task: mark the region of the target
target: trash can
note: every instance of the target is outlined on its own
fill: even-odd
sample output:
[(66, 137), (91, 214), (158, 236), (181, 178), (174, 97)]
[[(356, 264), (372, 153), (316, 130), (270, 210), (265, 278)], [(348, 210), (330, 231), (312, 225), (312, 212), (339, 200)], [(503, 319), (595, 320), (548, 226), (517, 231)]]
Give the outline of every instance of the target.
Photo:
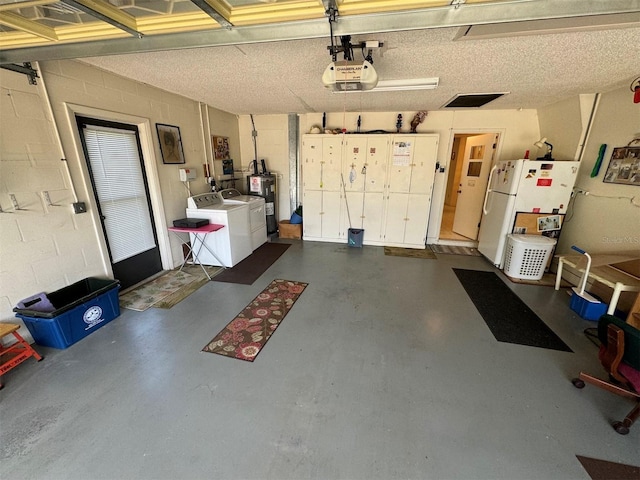
[[(22, 319), (37, 344), (53, 348), (64, 349), (84, 338), (120, 315), (120, 309), (118, 297), (119, 282), (115, 280), (109, 280), (90, 277), (51, 293), (34, 296), (20, 302), (17, 307), (13, 309), (16, 317)], [(34, 297), (38, 300), (43, 296), (55, 308), (39, 308), (40, 301), (34, 302)]]
[(532, 280), (540, 280), (543, 276), (547, 263), (556, 243), (556, 239), (538, 235), (514, 234), (508, 234), (507, 243), (505, 254), (504, 273), (512, 278)]
[(364, 229), (348, 228), (348, 246), (351, 247), (362, 248), (363, 244)]

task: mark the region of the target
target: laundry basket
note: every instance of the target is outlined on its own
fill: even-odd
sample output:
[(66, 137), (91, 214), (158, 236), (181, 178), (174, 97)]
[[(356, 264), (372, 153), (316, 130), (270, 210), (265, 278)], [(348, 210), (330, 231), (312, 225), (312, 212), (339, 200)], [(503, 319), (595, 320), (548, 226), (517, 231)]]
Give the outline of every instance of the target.
[(556, 239), (538, 235), (513, 234), (509, 234), (505, 254), (504, 273), (513, 278), (532, 280), (540, 280), (543, 276), (547, 263), (556, 243)]

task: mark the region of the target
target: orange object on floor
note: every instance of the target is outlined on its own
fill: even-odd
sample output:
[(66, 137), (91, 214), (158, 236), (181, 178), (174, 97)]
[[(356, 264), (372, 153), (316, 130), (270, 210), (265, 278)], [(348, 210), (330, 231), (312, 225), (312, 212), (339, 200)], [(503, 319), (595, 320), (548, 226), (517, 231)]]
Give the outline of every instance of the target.
[(0, 323), (0, 340), (11, 333), (17, 341), (9, 346), (0, 346), (0, 389), (3, 389), (2, 379), (2, 375), (32, 356), (39, 362), (44, 358), (33, 349), (22, 337), (17, 331), (20, 327), (20, 324), (4, 323)]

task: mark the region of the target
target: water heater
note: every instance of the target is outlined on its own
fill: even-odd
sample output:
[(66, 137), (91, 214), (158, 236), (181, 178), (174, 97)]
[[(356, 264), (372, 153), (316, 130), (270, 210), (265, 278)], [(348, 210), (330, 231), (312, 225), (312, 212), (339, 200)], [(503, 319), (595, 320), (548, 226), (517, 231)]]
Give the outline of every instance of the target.
[(247, 190), (250, 195), (256, 195), (265, 198), (265, 209), (267, 225), (267, 234), (277, 233), (278, 223), (276, 213), (277, 212), (276, 205), (277, 194), (276, 189), (276, 175), (264, 173), (262, 174), (255, 174), (247, 177)]

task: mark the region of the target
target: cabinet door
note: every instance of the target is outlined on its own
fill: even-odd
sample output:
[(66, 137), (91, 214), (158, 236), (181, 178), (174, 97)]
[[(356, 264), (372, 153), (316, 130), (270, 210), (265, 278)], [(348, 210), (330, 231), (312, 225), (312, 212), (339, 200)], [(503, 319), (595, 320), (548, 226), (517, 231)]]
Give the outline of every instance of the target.
[(347, 192), (352, 191), (363, 191), (364, 187), (364, 177), (362, 174), (362, 169), (366, 161), (367, 136), (361, 135), (347, 137), (344, 148), (344, 157), (342, 171)]
[(322, 216), (322, 238), (329, 239), (341, 239), (341, 204), (343, 199), (340, 192), (326, 191), (323, 193), (321, 218)]
[(410, 193), (430, 194), (434, 180), (437, 159), (438, 137), (434, 135), (432, 136), (423, 136), (415, 138), (415, 142), (414, 153), (412, 161)]
[(385, 189), (385, 185), (388, 167), (388, 155), (389, 137), (385, 135), (373, 135), (367, 136), (366, 155), (366, 173), (365, 192), (383, 192)]
[(382, 240), (383, 230), (383, 226), (384, 194), (381, 192), (366, 192), (364, 196), (363, 228), (365, 229), (363, 240), (379, 242)]
[(308, 237), (321, 238), (322, 234), (322, 196), (323, 192), (318, 190), (305, 190), (303, 196), (304, 219), (303, 224), (304, 237)]
[(407, 219), (405, 228), (404, 243), (415, 245), (424, 245), (426, 240), (426, 233), (429, 213), (430, 199), (430, 195), (422, 195), (408, 194)]
[(409, 192), (411, 183), (411, 175), (412, 165), (415, 148), (415, 138), (411, 136), (407, 137), (398, 136), (394, 136), (391, 140), (389, 156), (390, 161), (388, 182), (389, 186), (389, 192)]
[(312, 189), (317, 190), (321, 188), (321, 168), (323, 159), (322, 156), (322, 148), (323, 138), (318, 135), (305, 135), (303, 138), (302, 153), (303, 151), (302, 168), (302, 175), (303, 185), (305, 189)]
[(346, 197), (346, 202), (344, 202), (342, 225), (342, 231), (346, 232), (348, 228), (363, 228), (363, 204), (364, 194), (361, 192), (347, 192)]
[(385, 224), (385, 233), (384, 237), (385, 243), (391, 244), (404, 243), (405, 229), (407, 214), (407, 206), (409, 194), (399, 193), (390, 193), (387, 198), (387, 210)]
[(303, 196), (304, 216), (304, 220), (302, 223), (302, 227), (305, 237), (311, 237), (320, 238), (322, 235), (322, 191), (318, 190), (305, 190)]
[(321, 165), (321, 187), (323, 190), (336, 191), (341, 191), (342, 148), (342, 135), (323, 137), (322, 150), (323, 162)]

